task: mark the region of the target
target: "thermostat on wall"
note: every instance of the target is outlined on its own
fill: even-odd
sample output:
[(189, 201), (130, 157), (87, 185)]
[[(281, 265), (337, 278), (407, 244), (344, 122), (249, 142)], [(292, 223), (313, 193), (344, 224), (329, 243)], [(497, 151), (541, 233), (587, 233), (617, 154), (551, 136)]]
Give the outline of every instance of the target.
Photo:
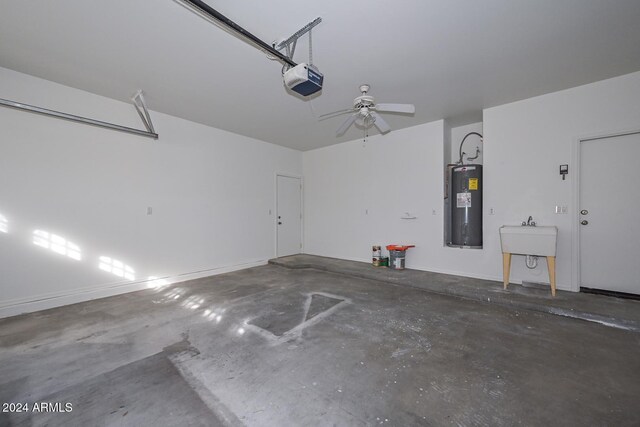
[(559, 172), (562, 177), (563, 180), (565, 180), (565, 178), (568, 173), (568, 165), (566, 164), (564, 165), (560, 165)]

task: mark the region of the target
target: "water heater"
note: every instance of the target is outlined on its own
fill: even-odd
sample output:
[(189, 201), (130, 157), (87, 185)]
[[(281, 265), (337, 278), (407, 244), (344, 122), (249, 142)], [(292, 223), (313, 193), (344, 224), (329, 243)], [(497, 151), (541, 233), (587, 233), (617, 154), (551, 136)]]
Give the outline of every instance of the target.
[(483, 241), (482, 228), (482, 165), (470, 164), (453, 167), (451, 173), (451, 202), (450, 206), (451, 214), (451, 239), (449, 246), (472, 248), (482, 248)]

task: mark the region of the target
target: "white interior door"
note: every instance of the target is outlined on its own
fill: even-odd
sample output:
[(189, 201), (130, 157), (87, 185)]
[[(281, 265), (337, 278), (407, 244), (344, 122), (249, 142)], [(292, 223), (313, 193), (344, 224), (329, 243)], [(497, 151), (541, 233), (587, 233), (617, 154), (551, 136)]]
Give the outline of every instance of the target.
[(635, 134), (611, 137), (581, 142), (580, 153), (580, 210), (579, 214), (580, 228), (580, 286), (584, 287), (636, 294), (640, 294), (640, 221), (640, 132)]
[(301, 203), (302, 197), (301, 193), (302, 187), (300, 178), (277, 175), (277, 256), (281, 257), (300, 253), (302, 246), (302, 218)]

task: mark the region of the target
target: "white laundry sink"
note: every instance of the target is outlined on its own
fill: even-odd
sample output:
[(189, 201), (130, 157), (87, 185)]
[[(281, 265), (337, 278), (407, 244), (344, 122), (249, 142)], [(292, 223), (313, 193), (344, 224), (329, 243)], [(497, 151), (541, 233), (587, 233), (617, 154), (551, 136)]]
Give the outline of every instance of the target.
[(502, 249), (502, 253), (555, 257), (556, 253), (557, 230), (557, 226), (513, 226), (505, 225), (499, 228)]

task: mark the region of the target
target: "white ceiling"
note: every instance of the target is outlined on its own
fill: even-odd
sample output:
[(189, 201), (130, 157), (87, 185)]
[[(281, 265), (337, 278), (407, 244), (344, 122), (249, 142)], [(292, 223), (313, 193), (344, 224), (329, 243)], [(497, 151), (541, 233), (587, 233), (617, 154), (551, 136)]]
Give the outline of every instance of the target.
[[(127, 102), (138, 87), (144, 90), (151, 109), (288, 147), (307, 150), (361, 137), (362, 131), (354, 126), (339, 140), (334, 135), (343, 117), (318, 122), (317, 115), (349, 107), (361, 83), (369, 83), (378, 102), (415, 103), (416, 116), (384, 115), (395, 130), (447, 117), (455, 125), (481, 120), (481, 109), (640, 70), (640, 0), (414, 0), (378, 1), (366, 0), (301, 2), (289, 0), (208, 0), (208, 4), (268, 43), (285, 38), (319, 15), (324, 21), (313, 30), (314, 62), (326, 76), (322, 95), (304, 101), (283, 89), (280, 63), (268, 60), (262, 52), (197, 16), (172, 0), (36, 0), (28, 1), (0, 0), (0, 66), (9, 68)], [(294, 61), (307, 62), (307, 38), (299, 42)]]

